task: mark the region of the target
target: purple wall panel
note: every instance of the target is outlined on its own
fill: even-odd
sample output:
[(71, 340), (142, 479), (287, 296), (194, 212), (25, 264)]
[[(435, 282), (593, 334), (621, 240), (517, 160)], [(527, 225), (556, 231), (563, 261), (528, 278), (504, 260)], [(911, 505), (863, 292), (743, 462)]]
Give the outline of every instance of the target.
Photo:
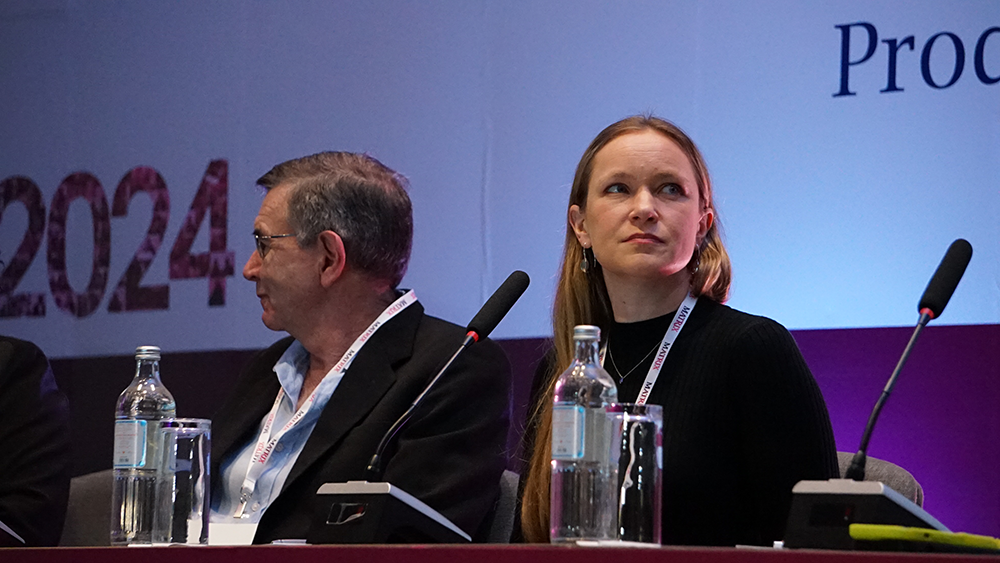
[[(1000, 536), (1000, 371), (1000, 325), (968, 325), (960, 326), (931, 326), (925, 329), (882, 412), (869, 446), (869, 455), (899, 464), (911, 472), (925, 489), (925, 509), (954, 531)], [(856, 451), (867, 419), (913, 330), (909, 328), (794, 331), (794, 335), (819, 384), (828, 405), (839, 451)]]

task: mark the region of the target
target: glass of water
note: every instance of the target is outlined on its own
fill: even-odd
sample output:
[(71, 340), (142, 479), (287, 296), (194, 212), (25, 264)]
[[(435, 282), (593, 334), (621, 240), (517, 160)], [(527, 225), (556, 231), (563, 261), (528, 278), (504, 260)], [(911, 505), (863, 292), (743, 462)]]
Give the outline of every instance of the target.
[(619, 414), (621, 423), (621, 432), (618, 483), (618, 539), (624, 541), (660, 544), (661, 540), (662, 498), (662, 430), (663, 426), (662, 407), (658, 405), (620, 403), (609, 405), (608, 410)]
[(205, 419), (185, 418), (162, 419), (159, 424), (162, 435), (163, 452), (160, 470), (157, 479), (157, 508), (154, 516), (153, 544), (162, 544), (208, 545), (210, 501), (210, 476), (211, 422)]

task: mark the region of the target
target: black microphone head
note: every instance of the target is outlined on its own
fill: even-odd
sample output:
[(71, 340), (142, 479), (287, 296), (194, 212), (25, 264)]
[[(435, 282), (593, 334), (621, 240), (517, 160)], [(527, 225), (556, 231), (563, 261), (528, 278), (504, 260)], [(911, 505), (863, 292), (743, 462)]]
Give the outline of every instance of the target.
[(475, 332), (479, 340), (487, 337), (509, 311), (527, 288), (530, 281), (529, 277), (525, 272), (518, 270), (511, 273), (508, 277), (487, 301), (468, 325), (467, 330), (471, 332)]
[(924, 309), (928, 309), (932, 319), (940, 316), (955, 290), (971, 259), (973, 250), (970, 243), (963, 239), (957, 239), (952, 243), (930, 281), (918, 304), (918, 310), (923, 314)]

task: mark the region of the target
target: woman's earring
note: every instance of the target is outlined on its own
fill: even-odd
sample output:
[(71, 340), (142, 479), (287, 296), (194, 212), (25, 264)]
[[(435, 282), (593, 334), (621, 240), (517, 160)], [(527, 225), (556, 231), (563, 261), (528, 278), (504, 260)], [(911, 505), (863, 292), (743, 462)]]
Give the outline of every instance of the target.
[(585, 247), (582, 250), (582, 258), (580, 264), (580, 269), (583, 273), (588, 274), (590, 267), (587, 253), (589, 249)]
[(695, 247), (694, 253), (691, 260), (689, 264), (689, 268), (691, 275), (697, 274), (700, 268), (700, 262), (702, 251), (701, 251), (700, 245)]

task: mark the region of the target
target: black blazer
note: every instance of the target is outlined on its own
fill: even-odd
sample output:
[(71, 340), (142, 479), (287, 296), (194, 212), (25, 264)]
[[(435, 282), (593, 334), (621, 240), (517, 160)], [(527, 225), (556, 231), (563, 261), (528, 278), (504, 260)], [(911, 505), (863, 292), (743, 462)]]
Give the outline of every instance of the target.
[[(366, 466), (385, 432), (401, 415), (462, 342), (465, 329), (424, 314), (422, 306), (416, 302), (378, 329), (369, 342), (361, 349), (331, 397), (277, 497), (262, 516), (253, 542), (266, 544), (276, 539), (305, 538), (311, 523), (315, 492), (324, 483), (363, 479)], [(506, 440), (510, 415), (510, 366), (502, 349), (489, 339), (467, 348), (425, 398), (383, 458), (383, 478), (433, 507), (473, 537), (498, 498), (500, 477), (506, 465)], [(269, 411), (280, 387), (272, 367), (294, 339), (289, 336), (256, 355), (243, 371), (229, 399), (213, 419), (212, 475), (214, 491), (220, 491), (220, 463), (256, 437), (260, 421)]]
[[(66, 514), (70, 479), (70, 444), (69, 409), (66, 397), (58, 389), (46, 358), (38, 347), (26, 341), (0, 336), (0, 519), (25, 540), (27, 546), (54, 546), (58, 543)], [(0, 530), (0, 546), (20, 546), (25, 545)]]

